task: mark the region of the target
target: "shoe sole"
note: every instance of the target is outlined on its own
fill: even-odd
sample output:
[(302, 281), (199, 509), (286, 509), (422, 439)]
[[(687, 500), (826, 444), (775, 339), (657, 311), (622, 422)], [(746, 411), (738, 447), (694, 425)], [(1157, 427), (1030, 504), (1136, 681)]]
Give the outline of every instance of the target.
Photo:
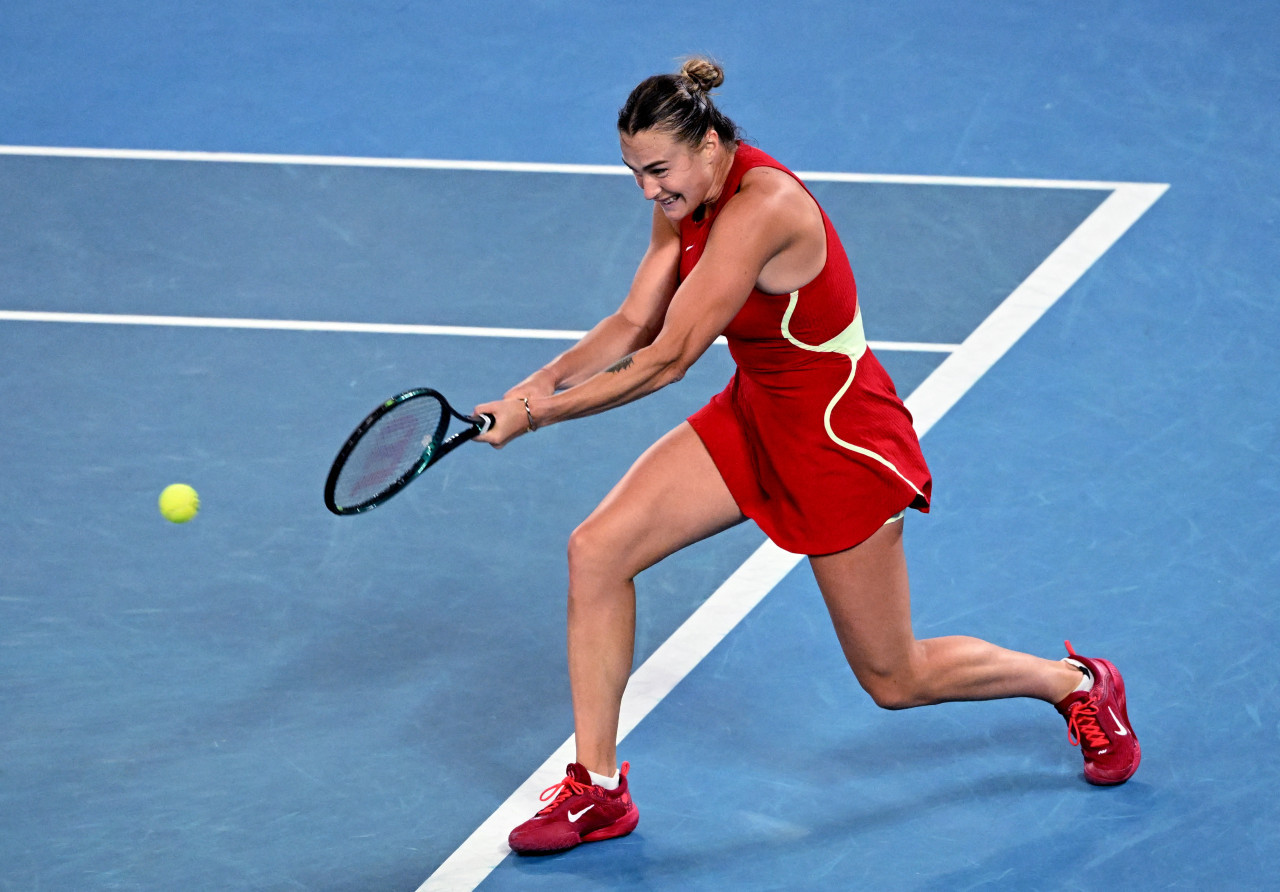
[(1093, 662), (1106, 671), (1119, 707), (1119, 714), (1130, 734), (1134, 735), (1133, 742), (1133, 759), (1129, 766), (1120, 770), (1097, 769), (1091, 774), (1086, 764), (1085, 781), (1098, 786), (1109, 786), (1122, 784), (1132, 777), (1141, 763), (1141, 748), (1127, 714), (1127, 700), (1123, 678), (1114, 665), (1105, 659), (1094, 659)]
[(1135, 741), (1134, 748), (1134, 759), (1130, 766), (1121, 775), (1114, 777), (1108, 777), (1101, 774), (1091, 775), (1086, 771), (1085, 778), (1088, 783), (1099, 786), (1110, 786), (1123, 784), (1132, 777), (1137, 770), (1141, 762), (1141, 752), (1140, 745)]
[(562, 845), (554, 845), (543, 847), (526, 847), (518, 848), (509, 841), (508, 845), (517, 855), (546, 855), (558, 853), (570, 850), (583, 843), (599, 841), (620, 837), (630, 834), (638, 824), (638, 809), (609, 825), (581, 836)]

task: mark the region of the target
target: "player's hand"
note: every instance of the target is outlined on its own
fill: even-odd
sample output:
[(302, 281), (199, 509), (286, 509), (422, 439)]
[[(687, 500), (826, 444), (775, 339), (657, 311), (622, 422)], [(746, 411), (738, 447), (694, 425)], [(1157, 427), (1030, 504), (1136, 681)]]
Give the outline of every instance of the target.
[(478, 441), (490, 444), (496, 448), (500, 448), (519, 436), (528, 432), (528, 420), (523, 399), (517, 398), (504, 398), (504, 399), (479, 405), (474, 409), (475, 416), (484, 413), (494, 416), (494, 422), (487, 432), (476, 437)]

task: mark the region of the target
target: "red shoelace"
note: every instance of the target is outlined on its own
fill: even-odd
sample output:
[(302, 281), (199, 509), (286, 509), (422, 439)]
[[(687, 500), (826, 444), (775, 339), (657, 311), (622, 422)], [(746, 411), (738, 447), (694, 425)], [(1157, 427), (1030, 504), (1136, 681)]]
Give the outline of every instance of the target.
[(1110, 745), (1110, 741), (1097, 718), (1097, 708), (1090, 699), (1082, 699), (1069, 706), (1068, 729), (1069, 739), (1072, 745), (1080, 745), (1082, 738), (1090, 748), (1099, 749)]
[(570, 776), (566, 776), (563, 780), (545, 789), (540, 795), (540, 801), (552, 800), (536, 814), (543, 815), (552, 811), (566, 799), (573, 795), (586, 793), (590, 786), (576, 781)]

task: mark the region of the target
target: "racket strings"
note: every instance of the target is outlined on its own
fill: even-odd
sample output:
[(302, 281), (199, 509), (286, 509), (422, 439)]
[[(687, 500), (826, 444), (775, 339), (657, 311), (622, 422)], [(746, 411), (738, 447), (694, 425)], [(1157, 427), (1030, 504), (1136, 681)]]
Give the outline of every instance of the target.
[(359, 505), (377, 496), (416, 468), (421, 460), (437, 447), (443, 408), (438, 400), (424, 397), (408, 400), (397, 405), (381, 416), (363, 434), (343, 466), (334, 486), (334, 500), (341, 508)]

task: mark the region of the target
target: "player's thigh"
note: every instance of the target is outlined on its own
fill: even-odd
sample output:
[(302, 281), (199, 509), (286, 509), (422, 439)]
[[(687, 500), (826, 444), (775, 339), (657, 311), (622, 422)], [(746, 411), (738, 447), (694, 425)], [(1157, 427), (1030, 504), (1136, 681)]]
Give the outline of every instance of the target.
[(886, 525), (858, 546), (836, 554), (810, 557), (810, 563), (846, 657), (856, 674), (887, 675), (899, 671), (909, 660), (914, 638), (911, 622), (910, 590), (906, 560), (902, 545), (902, 520)]
[(648, 448), (576, 531), (571, 546), (586, 560), (598, 562), (605, 559), (614, 569), (633, 575), (681, 548), (742, 522), (744, 518), (700, 438), (686, 421)]

